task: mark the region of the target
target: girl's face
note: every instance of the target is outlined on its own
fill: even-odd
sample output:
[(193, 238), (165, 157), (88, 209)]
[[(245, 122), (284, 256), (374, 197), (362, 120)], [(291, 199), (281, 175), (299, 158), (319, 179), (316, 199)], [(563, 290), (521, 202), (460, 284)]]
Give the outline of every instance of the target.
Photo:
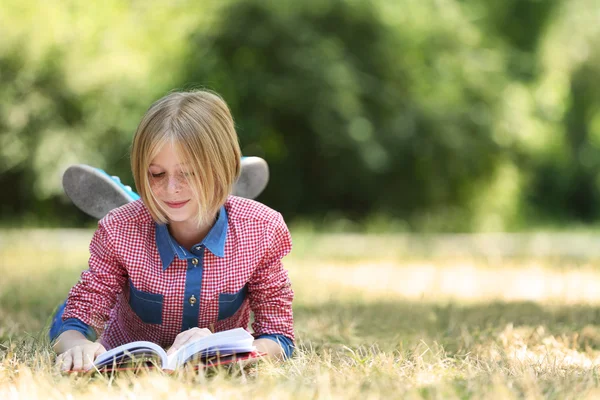
[(186, 165), (180, 162), (179, 158), (175, 150), (171, 144), (166, 144), (151, 161), (149, 168), (149, 181), (152, 192), (158, 201), (159, 206), (166, 214), (170, 222), (190, 222), (196, 218), (198, 214), (198, 205), (187, 179), (192, 176), (193, 172), (187, 169)]

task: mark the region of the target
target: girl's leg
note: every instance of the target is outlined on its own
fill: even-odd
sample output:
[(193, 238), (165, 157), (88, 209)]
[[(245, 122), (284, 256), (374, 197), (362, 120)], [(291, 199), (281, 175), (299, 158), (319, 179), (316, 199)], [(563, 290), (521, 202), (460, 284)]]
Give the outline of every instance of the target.
[(233, 195), (250, 199), (255, 199), (261, 194), (268, 184), (269, 176), (269, 170), (267, 162), (263, 159), (259, 157), (242, 157), (241, 162), (241, 171), (240, 176), (236, 182), (233, 189)]
[(109, 175), (103, 170), (83, 164), (78, 164), (68, 168), (63, 175), (63, 189), (67, 195), (79, 209), (91, 216), (100, 219), (113, 209), (138, 199), (140, 197), (128, 186), (123, 185), (118, 177)]
[[(103, 170), (79, 163), (68, 168), (63, 175), (63, 187), (67, 195), (79, 209), (91, 216), (100, 219), (113, 209), (139, 199), (139, 195), (134, 192), (131, 187), (122, 184), (118, 177), (109, 175)], [(259, 196), (267, 185), (269, 177), (268, 165), (264, 159), (257, 157), (242, 157), (241, 162), (241, 174), (233, 189), (233, 195), (253, 199)]]

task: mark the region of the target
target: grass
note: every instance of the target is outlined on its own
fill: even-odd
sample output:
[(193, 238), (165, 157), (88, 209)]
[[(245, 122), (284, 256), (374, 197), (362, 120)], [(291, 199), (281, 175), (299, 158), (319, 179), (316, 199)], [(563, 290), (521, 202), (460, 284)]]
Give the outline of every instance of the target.
[(419, 238), (404, 236), (327, 235), (302, 233), (294, 234), (295, 250), (286, 260), (296, 295), (294, 310), (298, 349), (294, 358), (283, 364), (263, 363), (246, 371), (237, 370), (180, 374), (172, 377), (158, 372), (113, 377), (95, 376), (63, 376), (53, 370), (53, 357), (45, 333), (53, 309), (62, 301), (86, 263), (90, 231), (29, 231), (0, 231), (0, 399), (41, 398), (164, 398), (168, 397), (247, 398), (412, 398), (416, 399), (596, 398), (600, 395), (598, 368), (600, 364), (600, 274), (595, 253), (564, 257), (558, 252), (528, 254), (531, 241), (520, 239), (522, 249), (508, 246), (506, 252), (498, 251), (498, 240), (486, 245), (477, 244), (481, 238), (460, 236), (462, 247), (450, 251), (458, 238)]

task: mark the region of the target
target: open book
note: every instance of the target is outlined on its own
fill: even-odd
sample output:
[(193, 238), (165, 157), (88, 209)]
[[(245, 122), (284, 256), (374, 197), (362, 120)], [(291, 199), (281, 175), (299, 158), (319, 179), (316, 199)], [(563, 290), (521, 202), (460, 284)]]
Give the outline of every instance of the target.
[(254, 337), (243, 328), (237, 328), (230, 330), (215, 333), (185, 345), (169, 356), (163, 348), (153, 342), (143, 341), (132, 342), (112, 349), (98, 356), (94, 363), (94, 367), (98, 369), (117, 369), (140, 360), (157, 359), (159, 367), (167, 371), (172, 371), (192, 360), (200, 365), (209, 364), (216, 365), (226, 363), (220, 360), (237, 360), (260, 357), (253, 345)]

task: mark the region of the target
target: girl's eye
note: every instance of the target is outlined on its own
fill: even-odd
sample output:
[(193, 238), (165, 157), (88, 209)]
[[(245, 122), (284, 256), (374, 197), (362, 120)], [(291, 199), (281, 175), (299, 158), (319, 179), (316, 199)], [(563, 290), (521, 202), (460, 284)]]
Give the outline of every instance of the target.
[(154, 179), (155, 178), (163, 177), (165, 173), (163, 172), (159, 173), (151, 173), (151, 175)]
[(183, 173), (185, 177), (189, 176), (193, 176), (195, 175), (194, 172), (185, 172)]

